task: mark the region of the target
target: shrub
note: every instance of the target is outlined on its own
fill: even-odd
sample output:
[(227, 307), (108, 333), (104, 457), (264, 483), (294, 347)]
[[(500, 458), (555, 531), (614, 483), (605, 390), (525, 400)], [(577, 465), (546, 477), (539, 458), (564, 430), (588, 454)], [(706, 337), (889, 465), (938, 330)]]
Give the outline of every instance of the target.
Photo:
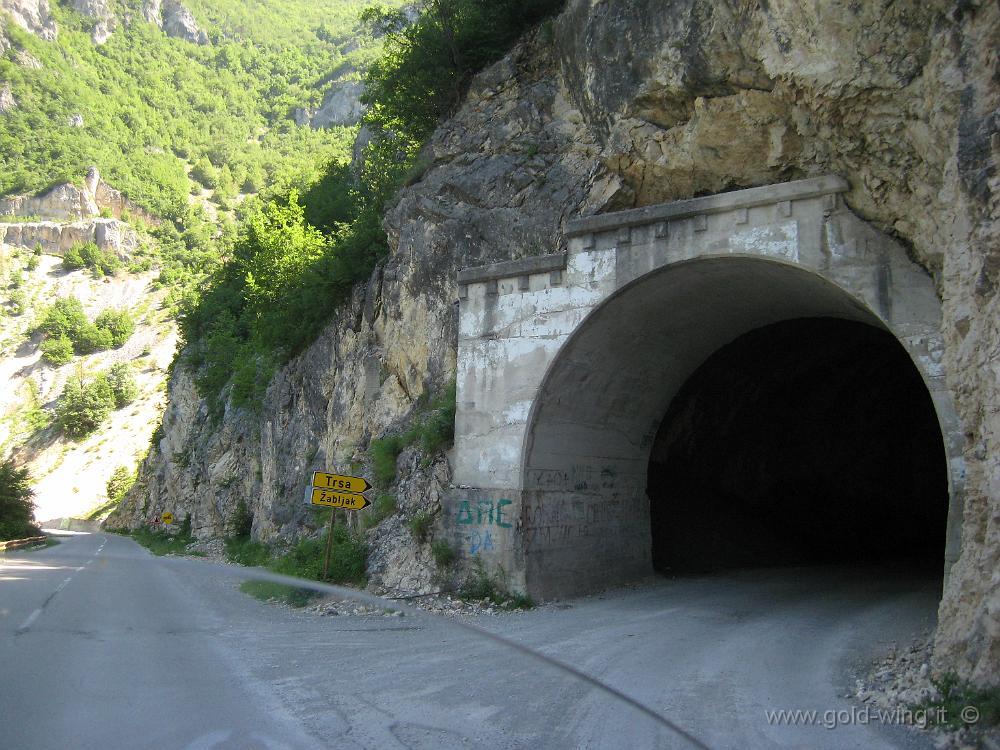
[(107, 495), (110, 500), (116, 503), (121, 501), (134, 484), (136, 478), (135, 473), (131, 471), (125, 466), (119, 466), (113, 472), (106, 485)]
[(76, 336), (73, 338), (75, 351), (80, 354), (88, 354), (112, 348), (114, 341), (112, 333), (106, 329), (100, 328), (93, 324), (88, 323), (77, 331)]
[(400, 435), (371, 440), (369, 451), (373, 461), (373, 469), (376, 482), (381, 486), (386, 487), (392, 484), (396, 476), (396, 464), (398, 457), (404, 446)]
[(387, 36), (383, 56), (368, 68), (365, 101), (372, 105), (372, 115), (418, 141), (427, 138), (441, 118), (456, 109), (473, 75), (502, 56), (524, 31), (559, 11), (565, 0), (493, 0), (487, 3), (480, 0), (428, 0), (416, 24), (407, 25), (401, 11), (371, 8), (362, 13), (362, 19)]
[(361, 523), (366, 530), (376, 526), (387, 518), (396, 513), (397, 509), (395, 496), (390, 494), (383, 494), (378, 496), (369, 510), (362, 514), (361, 519)]
[(18, 289), (11, 291), (9, 299), (9, 303), (11, 307), (10, 311), (11, 315), (18, 316), (24, 313), (26, 306), (26, 297), (23, 290)]
[(52, 305), (43, 310), (34, 328), (35, 332), (42, 332), (51, 337), (65, 336), (74, 342), (78, 338), (81, 330), (89, 324), (82, 303), (74, 295), (57, 299)]
[(64, 254), (62, 262), (63, 267), (68, 270), (76, 270), (84, 268), (89, 268), (95, 276), (111, 275), (121, 267), (121, 260), (111, 251), (100, 248), (92, 241), (71, 246)]
[(254, 519), (253, 514), (250, 510), (245, 501), (241, 498), (238, 502), (231, 522), (232, 528), (232, 535), (236, 538), (249, 538), (251, 534)]
[(78, 375), (67, 382), (56, 406), (56, 420), (65, 435), (76, 438), (86, 437), (97, 429), (110, 413), (115, 404), (114, 394), (105, 377), (98, 377), (88, 383), (83, 380), (82, 376)]
[(207, 158), (201, 157), (196, 161), (191, 170), (190, 174), (192, 178), (206, 188), (213, 189), (218, 186), (219, 175), (217, 170)]
[(498, 606), (508, 609), (528, 609), (534, 606), (532, 599), (526, 595), (509, 592), (506, 583), (506, 574), (502, 567), (498, 567), (496, 576), (490, 574), (481, 560), (477, 558), (473, 564), (473, 572), (460, 590), (461, 597), (472, 600), (487, 600)]
[(225, 556), (230, 561), (242, 565), (254, 567), (265, 565), (271, 558), (270, 548), (265, 544), (253, 541), (244, 535), (240, 537), (230, 537), (225, 539)]
[(124, 345), (135, 330), (135, 324), (134, 320), (128, 311), (124, 309), (117, 310), (113, 309), (106, 309), (101, 312), (94, 321), (94, 325), (98, 328), (109, 332), (111, 336), (111, 341), (114, 348), (118, 348)]
[(442, 568), (450, 566), (457, 557), (457, 553), (449, 543), (444, 540), (435, 540), (431, 546), (431, 552), (437, 566)]
[(27, 469), (17, 467), (11, 458), (0, 463), (0, 541), (35, 536), (41, 533), (33, 520), (34, 505), (33, 500), (34, 493), (31, 487), (30, 477)]
[(58, 366), (65, 364), (72, 360), (74, 352), (73, 343), (69, 338), (64, 335), (54, 337), (45, 339), (40, 346), (43, 360), (53, 365)]
[(106, 373), (102, 376), (110, 387), (114, 400), (115, 408), (120, 408), (134, 401), (138, 394), (138, 387), (129, 364), (123, 362), (112, 365)]
[(428, 512), (419, 512), (410, 519), (408, 526), (414, 538), (420, 543), (425, 543), (428, 539), (433, 522), (433, 515)]
[(36, 270), (40, 262), (38, 255), (32, 255), (28, 257), (25, 268), (30, 271)]

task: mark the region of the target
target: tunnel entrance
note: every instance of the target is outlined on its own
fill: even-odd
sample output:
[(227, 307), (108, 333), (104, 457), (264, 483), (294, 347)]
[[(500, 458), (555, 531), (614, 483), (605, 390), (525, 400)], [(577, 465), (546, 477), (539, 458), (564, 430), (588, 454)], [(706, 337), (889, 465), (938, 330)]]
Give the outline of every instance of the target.
[(902, 559), (939, 570), (945, 544), (949, 486), (942, 436), (930, 394), (908, 353), (892, 334), (866, 323), (836, 318), (814, 317), (783, 321), (749, 331), (710, 355), (675, 394), (654, 440), (647, 472), (653, 567), (660, 572), (675, 573), (787, 564), (848, 563)]

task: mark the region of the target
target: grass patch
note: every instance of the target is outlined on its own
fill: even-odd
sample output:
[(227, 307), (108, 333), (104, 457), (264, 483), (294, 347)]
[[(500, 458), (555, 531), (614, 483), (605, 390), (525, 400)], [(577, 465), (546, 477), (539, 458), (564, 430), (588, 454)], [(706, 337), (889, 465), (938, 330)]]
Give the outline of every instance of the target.
[(252, 567), (264, 566), (272, 559), (271, 551), (267, 544), (254, 541), (248, 537), (229, 537), (224, 540), (226, 558), (231, 562)]
[(974, 731), (981, 731), (987, 728), (1000, 726), (1000, 688), (978, 688), (962, 681), (952, 672), (932, 681), (941, 698), (912, 708), (916, 709), (927, 709), (926, 714), (929, 720), (933, 717), (941, 716), (945, 717), (944, 724), (954, 728), (960, 728), (968, 726), (962, 718), (970, 707), (978, 711), (978, 719), (974, 725)]
[(369, 452), (372, 458), (375, 477), (377, 484), (386, 487), (392, 484), (396, 477), (396, 463), (399, 455), (405, 448), (417, 444), (424, 455), (425, 466), (435, 454), (452, 444), (454, 437), (454, 425), (456, 406), (456, 386), (453, 381), (432, 401), (427, 409), (422, 411), (415, 417), (413, 426), (405, 432), (370, 441)]
[[(368, 581), (365, 572), (368, 550), (367, 545), (362, 536), (354, 534), (344, 526), (334, 526), (333, 531), (328, 582), (362, 586)], [(266, 567), (276, 573), (311, 580), (324, 580), (323, 575), (326, 540), (325, 536), (318, 539), (302, 539), (284, 554), (271, 560)], [(245, 581), (240, 587), (241, 591), (264, 601), (280, 601), (296, 607), (304, 606), (320, 594), (307, 589), (264, 581)]]
[(383, 494), (378, 496), (368, 511), (362, 514), (361, 519), (361, 523), (363, 530), (367, 530), (376, 526), (384, 520), (397, 512), (396, 497), (391, 494)]
[(172, 535), (160, 530), (153, 530), (145, 527), (125, 533), (137, 542), (147, 548), (155, 555), (161, 556), (171, 554), (186, 554), (186, 546), (195, 541), (190, 535), (181, 533)]
[(415, 540), (419, 543), (424, 543), (428, 540), (433, 522), (433, 515), (428, 512), (419, 512), (410, 519), (408, 526)]
[(477, 559), (474, 563), (473, 573), (459, 592), (463, 598), (471, 600), (487, 600), (497, 606), (507, 610), (528, 609), (534, 607), (534, 602), (529, 596), (512, 592), (508, 589), (506, 573), (503, 568), (499, 565), (496, 575), (491, 575), (481, 561)]
[(435, 540), (431, 546), (431, 551), (436, 565), (440, 568), (444, 568), (449, 566), (455, 561), (457, 554), (453, 547), (444, 540)]
[(83, 520), (90, 521), (100, 520), (114, 509), (120, 500), (118, 499), (109, 499), (109, 500), (97, 506), (93, 509), (83, 516)]

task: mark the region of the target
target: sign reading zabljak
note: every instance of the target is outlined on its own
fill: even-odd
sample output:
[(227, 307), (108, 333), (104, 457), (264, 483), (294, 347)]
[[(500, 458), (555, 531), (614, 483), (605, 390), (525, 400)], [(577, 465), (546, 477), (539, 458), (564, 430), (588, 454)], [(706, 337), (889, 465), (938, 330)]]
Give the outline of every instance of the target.
[(309, 504), (355, 511), (361, 510), (371, 504), (361, 493), (373, 486), (365, 479), (357, 476), (335, 474), (317, 471), (313, 473), (312, 487), (307, 490), (306, 500)]
[[(359, 512), (371, 503), (361, 494), (372, 486), (365, 478), (348, 475), (342, 475), (316, 471), (313, 475), (312, 487), (307, 489), (306, 497), (309, 504)], [(337, 513), (331, 510), (324, 562), (323, 579), (328, 579), (334, 527)]]

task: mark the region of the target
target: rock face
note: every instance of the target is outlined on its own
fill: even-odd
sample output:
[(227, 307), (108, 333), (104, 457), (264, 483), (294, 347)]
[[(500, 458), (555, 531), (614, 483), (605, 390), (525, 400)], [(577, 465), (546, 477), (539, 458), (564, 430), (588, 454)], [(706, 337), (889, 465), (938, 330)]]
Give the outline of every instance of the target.
[(365, 90), (363, 82), (359, 81), (339, 81), (332, 84), (327, 91), (322, 106), (311, 116), (310, 125), (316, 129), (339, 125), (353, 125), (358, 123), (366, 110), (360, 99)]
[(143, 16), (145, 20), (158, 26), (169, 36), (179, 38), (197, 44), (203, 45), (208, 43), (208, 37), (206, 33), (199, 29), (198, 25), (189, 9), (176, 0), (146, 0), (143, 6)]
[(75, 245), (92, 241), (99, 247), (112, 250), (122, 259), (128, 259), (139, 245), (139, 236), (128, 224), (116, 219), (98, 218), (67, 223), (46, 222), (0, 223), (0, 244), (4, 244), (29, 248), (40, 246), (46, 254), (61, 255)]
[(78, 220), (98, 217), (101, 212), (110, 212), (114, 218), (121, 219), (123, 215), (140, 218), (150, 225), (157, 225), (160, 221), (151, 214), (133, 205), (118, 191), (102, 181), (97, 167), (90, 167), (82, 188), (69, 183), (58, 185), (37, 196), (15, 196), (0, 199), (0, 221), (5, 217), (36, 217), (43, 220), (56, 222)]
[[(565, 248), (562, 228), (569, 217), (829, 173), (841, 174), (853, 188), (845, 197), (851, 209), (902, 241), (933, 277), (943, 303), (948, 381), (965, 425), (967, 477), (962, 550), (941, 604), (934, 665), (986, 684), (1000, 681), (1000, 411), (1000, 374), (995, 347), (1000, 337), (1000, 231), (997, 178), (1000, 16), (996, 3), (802, 3), (786, 0), (757, 4), (708, 0), (571, 0), (558, 20), (477, 78), (461, 111), (440, 127), (425, 152), (430, 165), (421, 179), (404, 190), (387, 217), (391, 257), (333, 318), (318, 342), (275, 376), (258, 417), (232, 409), (216, 427), (182, 367), (173, 378), (162, 438), (142, 467), (140, 484), (119, 510), (118, 521), (135, 525), (164, 509), (191, 513), (199, 536), (221, 533), (241, 497), (254, 510), (254, 534), (265, 539), (292, 538), (310, 527), (301, 496), (307, 470), (364, 463), (369, 440), (401, 425), (422, 395), (439, 389), (453, 376), (456, 344), (454, 273), (461, 267)], [(401, 574), (402, 567), (428, 564), (397, 518), (370, 532), (376, 553), (369, 562), (377, 583), (427, 588), (433, 577)], [(405, 519), (437, 483), (447, 482), (446, 465), (439, 461), (426, 470), (401, 458), (397, 503)]]
[(55, 22), (51, 17), (48, 0), (0, 0), (0, 11), (6, 11), (14, 22), (26, 30), (46, 40), (54, 40), (57, 35), (57, 28)]
[(72, 7), (80, 14), (93, 18), (96, 22), (91, 33), (92, 41), (98, 45), (104, 44), (110, 37), (117, 26), (117, 21), (108, 4), (108, 0), (73, 0)]
[(2, 84), (0, 87), (0, 114), (4, 114), (16, 108), (17, 104), (9, 84)]

